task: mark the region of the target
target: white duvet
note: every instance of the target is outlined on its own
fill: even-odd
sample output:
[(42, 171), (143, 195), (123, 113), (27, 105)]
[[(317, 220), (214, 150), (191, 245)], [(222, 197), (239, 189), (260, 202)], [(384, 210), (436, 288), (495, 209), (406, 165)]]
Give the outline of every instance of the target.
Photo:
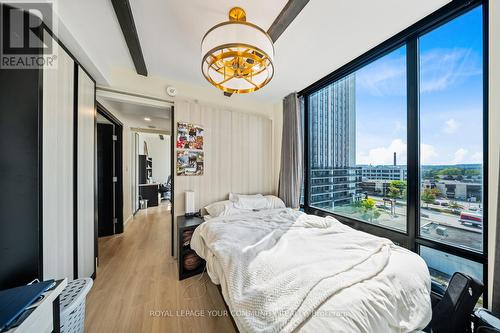
[(241, 332), (367, 332), (371, 333), (402, 332), (411, 332), (425, 327), (431, 317), (430, 290), (430, 278), (426, 265), (418, 255), (396, 246), (387, 239), (377, 237), (352, 229), (331, 218), (323, 218), (306, 214), (289, 209), (279, 209), (213, 218), (198, 227), (192, 236), (191, 247), (207, 261), (207, 270), (213, 282), (221, 285), (224, 297)]

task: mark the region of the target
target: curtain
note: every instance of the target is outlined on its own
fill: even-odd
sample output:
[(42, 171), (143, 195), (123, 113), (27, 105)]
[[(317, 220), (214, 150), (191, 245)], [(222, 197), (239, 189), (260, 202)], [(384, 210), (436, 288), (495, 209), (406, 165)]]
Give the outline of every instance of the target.
[(281, 165), (279, 181), (279, 196), (284, 202), (287, 207), (296, 208), (300, 208), (300, 198), (303, 173), (303, 154), (302, 131), (302, 126), (301, 113), (299, 101), (296, 93), (292, 93), (284, 98), (283, 103), (283, 123), (282, 138), (281, 161)]
[[(494, 268), (493, 285), (492, 310), (493, 313), (498, 317), (500, 317), (500, 217), (500, 192), (496, 192), (499, 194), (497, 198), (496, 227), (495, 250)], [(497, 191), (500, 191), (500, 181), (497, 185)], [(499, 178), (500, 176), (500, 170), (499, 172)]]

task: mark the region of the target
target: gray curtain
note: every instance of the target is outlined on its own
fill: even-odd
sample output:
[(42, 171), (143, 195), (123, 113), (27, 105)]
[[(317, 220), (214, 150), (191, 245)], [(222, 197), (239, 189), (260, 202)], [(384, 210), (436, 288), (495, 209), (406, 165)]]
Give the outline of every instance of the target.
[[(500, 194), (497, 199), (496, 235), (495, 242), (495, 257), (493, 265), (494, 270), (493, 283), (492, 312), (498, 317), (500, 317), (500, 217)], [(500, 181), (499, 184), (496, 184), (497, 188), (496, 190), (500, 191)]]
[(300, 207), (300, 202), (301, 186), (303, 175), (303, 151), (301, 113), (299, 101), (296, 93), (292, 93), (284, 98), (283, 103), (283, 125), (282, 138), (281, 161), (281, 165), (279, 183), (279, 196), (284, 202), (287, 207), (296, 208)]

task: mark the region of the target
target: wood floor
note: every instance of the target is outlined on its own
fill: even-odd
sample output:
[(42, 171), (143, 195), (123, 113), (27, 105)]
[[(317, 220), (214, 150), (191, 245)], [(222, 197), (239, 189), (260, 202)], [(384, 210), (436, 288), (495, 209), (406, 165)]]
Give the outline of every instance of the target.
[(146, 211), (140, 211), (127, 225), (123, 234), (98, 239), (100, 263), (94, 285), (87, 298), (85, 328), (86, 332), (200, 332), (234, 332), (230, 318), (224, 315), (225, 309), (222, 298), (206, 274), (200, 279), (200, 275), (178, 282), (177, 262), (170, 255), (171, 248), (170, 239), (171, 218), (166, 206), (150, 208)]

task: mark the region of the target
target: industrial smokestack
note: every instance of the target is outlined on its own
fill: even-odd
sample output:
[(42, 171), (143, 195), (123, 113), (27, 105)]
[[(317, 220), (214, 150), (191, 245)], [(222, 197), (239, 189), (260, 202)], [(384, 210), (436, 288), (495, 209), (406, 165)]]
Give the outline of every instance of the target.
[(394, 151), (394, 161), (393, 162), (395, 167), (397, 164), (396, 151), (395, 153)]

